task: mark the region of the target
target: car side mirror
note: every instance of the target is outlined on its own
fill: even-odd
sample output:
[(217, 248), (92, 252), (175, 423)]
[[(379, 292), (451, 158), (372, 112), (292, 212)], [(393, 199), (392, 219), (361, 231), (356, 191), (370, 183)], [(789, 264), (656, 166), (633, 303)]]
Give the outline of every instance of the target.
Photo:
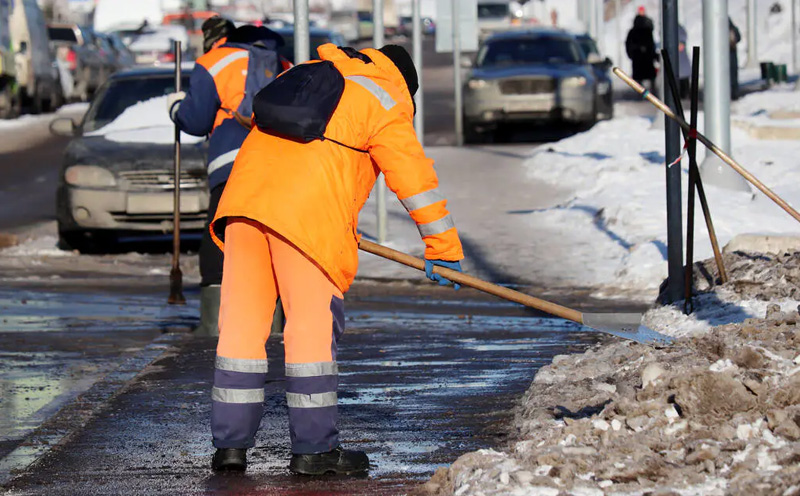
[(587, 57), (587, 62), (592, 65), (596, 65), (604, 62), (605, 59), (600, 55), (596, 53), (590, 53)]
[(53, 135), (67, 137), (74, 137), (77, 133), (77, 127), (75, 123), (71, 118), (65, 117), (55, 118), (50, 124), (49, 129)]
[(473, 64), (472, 59), (468, 56), (462, 56), (460, 60), (460, 64), (461, 68), (466, 68), (464, 69), (472, 68)]

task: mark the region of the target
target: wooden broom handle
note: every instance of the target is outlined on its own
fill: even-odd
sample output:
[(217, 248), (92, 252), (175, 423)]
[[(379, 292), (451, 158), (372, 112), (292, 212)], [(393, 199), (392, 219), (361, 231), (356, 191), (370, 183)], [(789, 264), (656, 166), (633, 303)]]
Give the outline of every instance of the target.
[[(454, 270), (439, 266), (434, 266), (433, 272), (442, 276), (452, 281), (513, 302), (515, 302), (583, 325), (583, 314), (575, 310), (550, 302), (504, 287), (487, 282), (475, 277)], [(359, 243), (359, 248), (364, 251), (402, 264), (423, 271), (425, 270), (425, 261), (399, 251), (366, 240), (362, 238)]]
[(681, 116), (677, 116), (669, 107), (656, 97), (649, 92), (645, 93), (645, 88), (635, 81), (618, 67), (614, 67), (613, 72), (634, 90), (641, 95), (667, 116), (678, 123), (685, 130), (692, 133), (696, 133), (696, 138), (715, 154), (724, 162), (732, 168), (790, 215), (796, 220), (800, 221), (800, 214), (779, 196), (775, 193), (748, 171), (702, 134), (692, 130), (690, 126)]

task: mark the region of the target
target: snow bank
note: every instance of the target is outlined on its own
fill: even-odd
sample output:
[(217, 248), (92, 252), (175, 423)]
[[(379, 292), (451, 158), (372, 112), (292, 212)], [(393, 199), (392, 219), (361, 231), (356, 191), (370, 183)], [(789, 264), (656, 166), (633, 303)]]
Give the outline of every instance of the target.
[[(526, 164), (531, 177), (562, 188), (568, 186), (575, 189), (570, 199), (554, 207), (533, 212), (528, 216), (531, 226), (546, 223), (559, 224), (581, 234), (581, 239), (566, 249), (575, 271), (584, 273), (583, 283), (588, 286), (604, 286), (639, 291), (642, 298), (652, 298), (666, 275), (666, 205), (663, 130), (651, 129), (650, 119), (638, 117), (623, 117), (599, 124), (589, 131), (558, 142), (535, 154)], [(733, 192), (706, 185), (706, 190), (716, 231), (722, 246), (739, 233), (799, 235), (800, 224), (760, 193)], [(800, 170), (796, 167), (795, 158), (800, 151), (799, 142), (757, 141), (734, 129), (734, 157), (760, 179), (793, 205), (800, 206)], [(762, 114), (778, 106), (800, 105), (800, 94), (777, 89), (762, 96), (744, 99), (735, 110), (740, 115)], [(698, 203), (695, 236), (695, 256), (698, 260), (712, 255)], [(688, 159), (682, 161), (683, 198), (688, 196)], [(604, 271), (583, 270), (603, 264)], [(706, 151), (698, 150), (701, 161)]]
[[(102, 136), (107, 140), (126, 143), (146, 143), (169, 144), (174, 142), (174, 125), (170, 119), (166, 109), (167, 103), (167, 96), (162, 96), (137, 103), (123, 111), (115, 120), (96, 130), (85, 134), (84, 136)], [(206, 138), (193, 136), (181, 132), (181, 143), (196, 143), (202, 141)]]
[[(449, 467), (440, 469), (417, 493), (429, 495), (534, 495), (675, 494), (698, 495), (753, 494), (799, 494), (800, 472), (795, 461), (800, 458), (800, 360), (797, 349), (800, 342), (800, 315), (795, 306), (771, 304), (758, 318), (749, 318), (738, 324), (727, 324), (679, 340), (662, 350), (628, 342), (600, 345), (584, 354), (555, 357), (551, 365), (541, 369), (516, 409), (513, 425), (509, 428), (510, 442), (503, 450), (482, 450), (464, 455)], [(737, 295), (749, 290), (728, 293), (729, 302), (712, 303), (717, 291), (705, 294), (706, 317), (735, 313)], [(684, 325), (681, 320), (662, 313), (663, 321), (680, 330)], [(795, 291), (795, 284), (780, 284), (772, 289)], [(800, 262), (800, 252), (789, 260), (794, 265)], [(768, 287), (769, 276), (761, 281)]]
[(32, 237), (14, 246), (0, 250), (0, 254), (6, 257), (68, 257), (77, 255), (73, 252), (60, 250), (57, 246), (58, 242), (58, 238), (53, 235), (46, 235), (38, 237)]

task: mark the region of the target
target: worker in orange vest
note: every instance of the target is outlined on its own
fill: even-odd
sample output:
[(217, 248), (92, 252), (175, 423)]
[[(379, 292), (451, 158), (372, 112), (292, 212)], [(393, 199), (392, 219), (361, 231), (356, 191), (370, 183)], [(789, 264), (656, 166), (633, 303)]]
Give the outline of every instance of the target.
[[(209, 136), (207, 173), (210, 191), (209, 210), (209, 222), (213, 218), (235, 158), (250, 129), (250, 119), (252, 112), (252, 100), (256, 93), (292, 65), (275, 51), (284, 44), (283, 37), (266, 28), (247, 25), (237, 28), (230, 21), (216, 15), (205, 21), (202, 25), (204, 54), (196, 61), (187, 91), (168, 95), (168, 110), (172, 119), (182, 131), (197, 136)], [(223, 253), (211, 240), (206, 228), (199, 251), (201, 277), (200, 292), (200, 324), (194, 334), (212, 336), (218, 335), (218, 314), (223, 265)]]
[(431, 271), (435, 264), (461, 271), (462, 247), (432, 165), (416, 136), (412, 122), (415, 110), (413, 96), (418, 88), (417, 74), (407, 50), (395, 45), (359, 51), (327, 44), (317, 49), (322, 61), (299, 64), (261, 91), (254, 101), (254, 121), (258, 128), (251, 131), (238, 155), (211, 228), (212, 237), (224, 248), (225, 256), (211, 423), (216, 452), (211, 463), (214, 470), (245, 470), (247, 448), (251, 448), (262, 416), (267, 365), (265, 343), (269, 335), (276, 294), (281, 296), (288, 319), (284, 332), (286, 382), (292, 452), (289, 468), (299, 474), (352, 474), (366, 471), (370, 465), (366, 453), (341, 448), (337, 428), (337, 343), (344, 330), (343, 296), (354, 280), (358, 263), (358, 215), (380, 173), (414, 220), (424, 243), (428, 276), (444, 285), (452, 283)]

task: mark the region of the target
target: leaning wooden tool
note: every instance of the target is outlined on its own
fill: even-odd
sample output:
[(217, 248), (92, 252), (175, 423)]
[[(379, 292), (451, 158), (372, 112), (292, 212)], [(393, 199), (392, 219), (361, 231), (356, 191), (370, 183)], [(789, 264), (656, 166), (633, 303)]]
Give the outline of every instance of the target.
[[(661, 334), (641, 324), (642, 315), (633, 313), (584, 313), (504, 287), (490, 283), (469, 275), (439, 266), (435, 266), (433, 272), (455, 282), (544, 312), (582, 325), (594, 330), (645, 344), (663, 345), (671, 342), (672, 338)], [(412, 256), (366, 240), (360, 239), (359, 248), (364, 251), (422, 271), (426, 270), (424, 260)]]
[(800, 214), (784, 200), (771, 190), (753, 175), (728, 155), (702, 134), (692, 130), (691, 126), (680, 116), (676, 115), (666, 104), (653, 95), (618, 67), (614, 67), (613, 72), (621, 79), (645, 99), (647, 100), (667, 116), (675, 121), (686, 131), (696, 135), (696, 139), (702, 143), (728, 165), (748, 181), (794, 218), (800, 222)]

